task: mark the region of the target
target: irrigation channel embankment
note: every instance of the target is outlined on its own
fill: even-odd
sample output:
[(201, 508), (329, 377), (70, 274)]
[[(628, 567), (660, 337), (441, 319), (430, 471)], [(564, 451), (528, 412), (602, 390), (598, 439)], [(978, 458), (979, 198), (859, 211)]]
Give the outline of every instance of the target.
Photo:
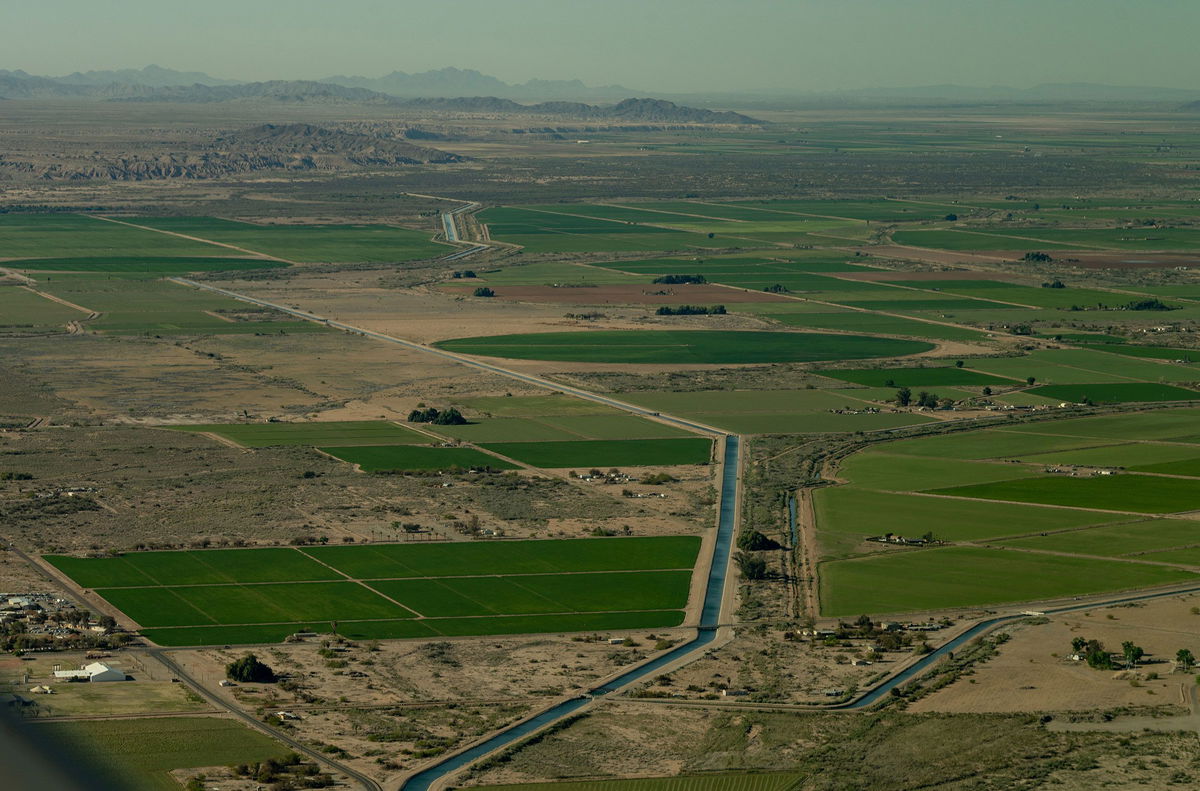
[(731, 548), (737, 516), (740, 457), (740, 437), (726, 436), (724, 451), (718, 524), (699, 623), (695, 637), (670, 651), (589, 690), (584, 694), (561, 703), (533, 717), (515, 724), (484, 741), (412, 776), (401, 786), (406, 791), (428, 791), (439, 781), (463, 769), (491, 752), (512, 744), (533, 733), (565, 718), (592, 702), (595, 698), (615, 692), (699, 651), (715, 640), (725, 593)]

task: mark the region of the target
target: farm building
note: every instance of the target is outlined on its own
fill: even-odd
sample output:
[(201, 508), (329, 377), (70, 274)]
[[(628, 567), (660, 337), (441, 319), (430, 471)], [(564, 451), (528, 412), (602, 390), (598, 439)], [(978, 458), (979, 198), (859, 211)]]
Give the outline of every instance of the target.
[(68, 680), (79, 680), (93, 682), (122, 681), (127, 680), (126, 674), (122, 671), (100, 662), (94, 662), (75, 670), (55, 670), (54, 674), (56, 678)]

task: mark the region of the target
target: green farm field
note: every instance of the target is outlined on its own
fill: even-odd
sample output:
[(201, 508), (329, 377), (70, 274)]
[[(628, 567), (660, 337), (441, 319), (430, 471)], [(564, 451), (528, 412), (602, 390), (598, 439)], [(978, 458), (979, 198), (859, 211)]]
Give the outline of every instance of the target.
[(140, 273), (164, 275), (197, 272), (230, 272), (287, 267), (286, 263), (265, 259), (202, 257), (129, 256), (81, 257), (26, 259), (9, 263), (8, 266), (19, 271), (50, 271), (116, 273)]
[(830, 306), (821, 306), (819, 311), (774, 312), (778, 306), (773, 303), (760, 303), (754, 306), (742, 305), (736, 307), (735, 312), (755, 312), (765, 319), (773, 320), (790, 327), (870, 333), (936, 340), (969, 341), (983, 340), (986, 336), (984, 332), (965, 328), (895, 316), (859, 311), (844, 311), (834, 312)]
[[(1178, 437), (1184, 426), (1195, 427), (1195, 409), (1168, 409), (1080, 419), (1059, 420), (891, 442), (850, 455), (840, 463), (838, 475), (849, 483), (813, 492), (817, 541), (825, 561), (820, 567), (823, 612), (828, 615), (950, 608), (1077, 595), (1168, 583), (1181, 579), (1169, 564), (1192, 565), (1190, 552), (1200, 545), (1200, 524), (1188, 519), (1145, 518), (1200, 509), (1200, 487), (1190, 475), (1200, 475), (1200, 453)], [(864, 538), (889, 532), (912, 538), (930, 532), (937, 541), (986, 542), (998, 549), (957, 546), (880, 553)], [(1147, 471), (1110, 473), (1044, 474), (1052, 465), (1075, 465)]]
[(318, 448), (323, 452), (348, 463), (359, 465), (364, 472), (383, 472), (419, 470), (443, 470), (489, 468), (496, 469), (514, 469), (514, 464), (471, 448), (449, 448), (407, 444), (403, 445), (364, 445), (345, 447), (328, 446)]
[(471, 575), (597, 571), (619, 571), (692, 568), (699, 548), (699, 539), (692, 537), (640, 537), (636, 538), (580, 539), (536, 541), (527, 540), (459, 543), (381, 544), (354, 546), (329, 546), (308, 548), (303, 551), (354, 579), (371, 579)]
[(1087, 557), (1077, 557), (970, 547), (951, 547), (829, 562), (820, 564), (822, 612), (828, 616), (850, 616), (862, 613), (886, 613), (977, 606), (1118, 591), (1200, 579), (1195, 573), (1169, 567)]
[(881, 448), (863, 451), (847, 457), (840, 465), (840, 474), (857, 485), (875, 489), (894, 491), (919, 491), (927, 487), (930, 481), (936, 481), (944, 485), (965, 485), (1009, 480), (1029, 477), (1033, 470), (1021, 465), (975, 461), (929, 456), (909, 456), (890, 453), (891, 448), (886, 445)]
[(1086, 343), (1080, 343), (1083, 347), (1091, 350), (1108, 352), (1124, 356), (1186, 362), (1191, 363), (1200, 363), (1200, 350), (1189, 349), (1108, 343), (1103, 345)]
[(704, 464), (710, 462), (712, 441), (703, 437), (669, 439), (589, 440), (538, 442), (485, 443), (483, 447), (532, 466), (547, 468), (584, 467), (661, 466)]
[(1160, 440), (1178, 443), (1200, 443), (1200, 432), (1197, 428), (1197, 422), (1200, 418), (1200, 409), (1190, 408), (1156, 410), (1133, 414), (1109, 415), (1015, 426), (1006, 430), (1013, 433), (1043, 434), (1064, 437), (1105, 439), (1112, 440)]
[(56, 328), (64, 329), (67, 323), (87, 319), (90, 314), (48, 299), (28, 289), (10, 286), (0, 288), (0, 329), (9, 332), (18, 332), (22, 330), (32, 330), (44, 331), (48, 328)]
[(1195, 477), (1200, 477), (1200, 459), (1194, 456), (1173, 461), (1160, 461), (1152, 463), (1136, 464), (1129, 467), (1132, 471), (1159, 474)]
[(1035, 351), (1025, 356), (976, 359), (970, 360), (970, 368), (1022, 380), (1032, 376), (1038, 384), (1083, 384), (1138, 381), (1157, 382), (1174, 382), (1195, 380), (1198, 369), (1145, 359), (1134, 359), (1105, 351), (1065, 349)]
[(929, 493), (960, 497), (987, 499), (1152, 514), (1176, 513), (1200, 509), (1200, 488), (1195, 480), (1134, 474), (1120, 474), (1082, 478), (1061, 476), (1029, 478), (949, 488), (929, 489)]
[(325, 422), (291, 423), (284, 422), (245, 424), (214, 424), (175, 426), (170, 428), (196, 433), (209, 433), (218, 435), (245, 447), (298, 446), (335, 446), (340, 447), (381, 445), (428, 444), (429, 437), (392, 422), (382, 421), (330, 421)]
[(117, 258), (136, 257), (182, 257), (186, 258), (237, 257), (237, 253), (221, 247), (87, 216), (71, 214), (30, 214), (0, 213), (0, 258), (21, 259), (70, 258), (94, 259), (101, 257)]
[(99, 319), (87, 323), (88, 329), (110, 334), (228, 334), (324, 332), (329, 331), (315, 323), (281, 318), (285, 315), (268, 310), (260, 313), (264, 319), (280, 318), (278, 321), (266, 320), (241, 321), (221, 316), (222, 312), (241, 315), (246, 312), (247, 305), (232, 299), (140, 273), (115, 273), (91, 272), (68, 275), (54, 275), (39, 284), (40, 289), (79, 306), (102, 314)]
[(212, 717), (156, 717), (127, 719), (39, 723), (33, 726), (36, 734), (54, 744), (108, 788), (119, 788), (131, 791), (177, 791), (182, 787), (170, 774), (171, 770), (253, 763), (284, 756), (287, 752), (283, 745), (233, 719)]
[(1115, 557), (1127, 556), (1150, 561), (1167, 560), (1152, 554), (1163, 550), (1200, 545), (1200, 523), (1191, 520), (1171, 519), (1152, 519), (1077, 530), (1068, 530), (1041, 535), (1005, 540), (1002, 544), (1035, 550)]
[(912, 414), (871, 413), (856, 411), (875, 406), (872, 401), (875, 394), (863, 388), (850, 389), (697, 391), (693, 392), (640, 392), (619, 394), (619, 398), (654, 410), (679, 416), (725, 430), (748, 434), (821, 433), (882, 429), (931, 422), (933, 418)]
[[(433, 230), (416, 230), (388, 225), (280, 224), (276, 225), (258, 224), (203, 217), (184, 218), (140, 217), (130, 221), (148, 227), (236, 246), (243, 249), (288, 260), (306, 263), (337, 262), (390, 263), (443, 256), (457, 248), (432, 241)], [(164, 234), (155, 234), (160, 237), (173, 238)]]
[(48, 556), (46, 560), (83, 585), (94, 586), (97, 593), (145, 628), (145, 635), (166, 645), (277, 641), (296, 631), (324, 630), (333, 619), (342, 624), (339, 634), (396, 637), (553, 631), (679, 625), (687, 600), (700, 540), (692, 537), (460, 543), (434, 543), (180, 552), (151, 552), (97, 559)]
[(1172, 385), (1155, 383), (1120, 382), (1116, 383), (1057, 385), (1037, 387), (1027, 391), (1032, 394), (1068, 402), (1080, 403), (1089, 401), (1102, 404), (1112, 403), (1174, 401), (1186, 401), (1200, 399), (1200, 392)]
[(477, 215), (480, 222), (487, 225), (490, 236), (497, 240), (522, 246), (529, 253), (565, 252), (661, 251), (726, 247), (725, 239), (709, 239), (705, 234), (687, 232), (627, 221), (561, 213), (571, 211), (570, 207), (555, 207), (557, 211), (526, 208), (503, 207), (487, 209)]
[(1017, 381), (963, 368), (946, 366), (941, 367), (891, 368), (865, 369), (823, 369), (816, 372), (824, 376), (871, 387), (937, 386), (944, 385), (953, 387), (982, 385), (1003, 386), (1018, 385)]
[(843, 486), (821, 489), (814, 493), (819, 539), (826, 555), (861, 554), (864, 537), (891, 532), (910, 537), (920, 536), (931, 530), (940, 541), (974, 541), (1021, 533), (1067, 529), (1106, 523), (1118, 518), (1087, 511), (1007, 503), (990, 503), (878, 491), (858, 486)]
[(438, 347), (458, 353), (508, 358), (606, 363), (741, 363), (796, 362), (902, 356), (930, 350), (934, 345), (917, 341), (846, 335), (754, 331), (618, 330), (599, 330), (590, 332), (557, 332), (463, 338), (439, 342)]
[(1143, 250), (1150, 251), (1191, 250), (1200, 248), (1200, 232), (1189, 229), (1024, 228), (1011, 231), (1000, 229), (946, 230), (905, 230), (896, 232), (893, 237), (896, 242), (902, 244), (951, 250), (1060, 250), (1064, 249), (1101, 250)]
[[(1041, 435), (1030, 432), (1017, 432), (1004, 429), (988, 429), (933, 437), (896, 441), (881, 447), (877, 451), (899, 455), (954, 459), (990, 459), (1021, 458), (1026, 454), (1063, 450), (1072, 450), (1110, 444), (1094, 438)], [(1042, 424), (1032, 424), (1046, 431), (1057, 430)], [(1052, 426), (1061, 425), (1057, 420)]]
[(189, 551), (157, 551), (128, 553), (118, 557), (97, 559), (60, 555), (45, 556), (47, 561), (82, 586), (92, 588), (203, 584), (248, 583), (329, 580), (343, 579), (343, 575), (297, 550), (288, 548), (262, 548)]

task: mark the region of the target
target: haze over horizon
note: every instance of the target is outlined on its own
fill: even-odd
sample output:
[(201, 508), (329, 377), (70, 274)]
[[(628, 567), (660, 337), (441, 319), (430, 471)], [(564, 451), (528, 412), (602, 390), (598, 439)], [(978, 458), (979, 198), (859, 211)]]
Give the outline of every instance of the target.
[(787, 94), (944, 84), (1025, 88), (1044, 83), (1095, 83), (1193, 88), (1200, 55), (1191, 38), (1200, 25), (1200, 4), (1183, 0), (1074, 0), (967, 3), (950, 0), (850, 0), (841, 3), (695, 0), (657, 0), (653, 5), (626, 0), (568, 3), (553, 0), (463, 1), (447, 4), (346, 0), (335, 7), (315, 0), (293, 0), (286, 14), (262, 4), (214, 0), (200, 6), (173, 0), (123, 0), (118, 9), (82, 0), (61, 0), (53, 4), (27, 4), (5, 10), (0, 28), (1, 67), (57, 77), (77, 71), (139, 68), (149, 63), (238, 80), (320, 79), (336, 75), (376, 77), (394, 71), (419, 72), (451, 66), (476, 70), (514, 84), (533, 79), (579, 79), (591, 86), (619, 84), (641, 92)]

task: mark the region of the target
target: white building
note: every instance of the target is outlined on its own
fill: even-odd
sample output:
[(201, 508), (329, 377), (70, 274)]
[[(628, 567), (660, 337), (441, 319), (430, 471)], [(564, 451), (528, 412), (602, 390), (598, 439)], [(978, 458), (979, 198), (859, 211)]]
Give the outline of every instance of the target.
[(56, 678), (68, 680), (85, 680), (91, 682), (123, 681), (127, 680), (126, 674), (122, 671), (100, 662), (94, 662), (76, 670), (55, 670), (54, 674)]

